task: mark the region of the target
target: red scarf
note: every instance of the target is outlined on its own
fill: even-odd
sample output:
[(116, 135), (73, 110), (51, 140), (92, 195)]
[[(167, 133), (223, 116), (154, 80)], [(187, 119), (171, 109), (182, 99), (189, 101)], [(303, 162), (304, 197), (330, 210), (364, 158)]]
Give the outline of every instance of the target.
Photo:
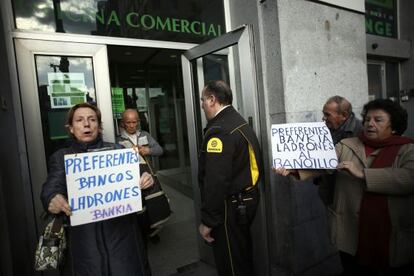
[[(359, 220), (359, 240), (357, 254), (358, 260), (361, 265), (385, 269), (389, 268), (389, 248), (391, 233), (391, 222), (388, 207), (388, 199), (386, 195), (368, 192), (364, 192), (361, 202)], [(364, 144), (366, 148), (368, 147), (381, 150), (371, 164), (369, 168), (382, 168), (391, 167), (402, 145), (414, 143), (413, 139), (406, 137), (398, 136), (394, 136), (381, 140), (370, 140), (363, 133), (358, 137)]]

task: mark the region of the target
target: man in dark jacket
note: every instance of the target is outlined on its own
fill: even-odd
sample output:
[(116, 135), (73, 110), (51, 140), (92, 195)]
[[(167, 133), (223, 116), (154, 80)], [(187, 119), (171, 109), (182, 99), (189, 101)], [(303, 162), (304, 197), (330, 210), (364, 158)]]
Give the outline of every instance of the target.
[[(353, 112), (351, 103), (343, 97), (337, 95), (329, 98), (326, 102), (323, 108), (323, 119), (325, 122), (331, 133), (333, 141), (335, 145), (344, 138), (357, 137), (362, 131), (362, 122), (356, 118)], [(332, 204), (335, 185), (335, 175), (328, 175), (330, 176), (319, 177), (315, 178), (314, 183), (319, 186), (319, 194), (323, 202), (327, 205)]]
[(219, 275), (253, 275), (252, 250), (252, 241), (250, 233), (250, 226), (256, 212), (259, 196), (257, 184), (262, 174), (258, 141), (252, 129), (236, 110), (231, 106), (232, 100), (232, 92), (226, 83), (222, 81), (209, 81), (203, 89), (201, 99), (204, 112), (208, 123), (204, 131), (204, 137), (199, 158), (199, 174), (198, 174), (202, 200), (200, 233), (204, 240), (212, 244), (217, 268)]

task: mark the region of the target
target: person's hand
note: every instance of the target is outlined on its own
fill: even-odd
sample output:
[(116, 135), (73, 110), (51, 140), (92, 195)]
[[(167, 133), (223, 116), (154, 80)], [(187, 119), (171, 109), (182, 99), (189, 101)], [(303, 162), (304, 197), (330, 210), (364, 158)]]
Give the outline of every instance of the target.
[(289, 174), (293, 174), (297, 173), (297, 170), (290, 170), (283, 167), (279, 167), (279, 168), (272, 167), (272, 170), (277, 174), (284, 176), (288, 176)]
[(338, 170), (344, 170), (349, 172), (350, 174), (359, 179), (365, 179), (365, 175), (364, 170), (359, 168), (351, 161), (343, 161), (339, 163), (337, 167)]
[(144, 172), (141, 177), (139, 183), (141, 190), (142, 190), (146, 189), (150, 187), (154, 184), (154, 180), (150, 173)]
[(212, 228), (210, 228), (207, 226), (203, 224), (200, 224), (199, 228), (199, 232), (201, 236), (206, 242), (210, 243), (214, 241), (214, 237), (213, 239), (210, 234), (211, 234)]
[(61, 194), (56, 194), (50, 201), (48, 207), (48, 211), (53, 214), (60, 214), (58, 213), (63, 212), (68, 216), (69, 216), (73, 213), (71, 213), (71, 208), (68, 203), (65, 197)]
[(147, 156), (150, 155), (150, 150), (149, 146), (140, 146), (138, 147), (139, 153), (139, 154), (143, 156)]

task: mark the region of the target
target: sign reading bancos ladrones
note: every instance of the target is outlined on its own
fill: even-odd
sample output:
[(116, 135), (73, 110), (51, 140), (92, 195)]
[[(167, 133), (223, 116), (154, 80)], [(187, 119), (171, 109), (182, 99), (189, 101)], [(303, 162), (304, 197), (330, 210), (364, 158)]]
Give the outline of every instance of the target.
[(114, 150), (65, 155), (65, 166), (68, 197), (68, 201), (72, 211), (72, 215), (70, 218), (72, 226), (84, 224), (108, 219), (128, 214), (142, 210), (141, 192), (139, 186), (139, 180), (140, 176), (139, 167), (139, 155), (132, 149), (121, 149), (119, 150)]
[(324, 122), (317, 122), (313, 123), (274, 124), (271, 128), (271, 134), (273, 162), (273, 167), (283, 167), (287, 169), (323, 169), (336, 168), (338, 163), (334, 145), (329, 129)]

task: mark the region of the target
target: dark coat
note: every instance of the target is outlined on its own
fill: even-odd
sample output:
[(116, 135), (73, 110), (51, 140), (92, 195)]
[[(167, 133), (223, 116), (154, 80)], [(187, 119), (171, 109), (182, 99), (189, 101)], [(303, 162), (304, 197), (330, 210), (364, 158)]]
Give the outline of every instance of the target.
[(349, 117), (347, 119), (337, 130), (331, 131), (332, 138), (335, 145), (340, 141), (343, 139), (353, 137), (357, 137), (362, 131), (363, 126), (362, 122), (355, 117), (354, 113), (351, 113)]
[(230, 105), (209, 121), (206, 127), (199, 157), (199, 168), (198, 178), (200, 187), (202, 203), (201, 212), (201, 221), (207, 226), (213, 228), (224, 223), (224, 201), (231, 196), (242, 192), (247, 188), (255, 186), (263, 174), (258, 140), (252, 129), (238, 112)]
[[(340, 128), (334, 131), (331, 131), (332, 138), (335, 145), (339, 143), (342, 139), (353, 137), (357, 137), (362, 131), (363, 123), (355, 117), (354, 113), (351, 113), (349, 117), (340, 127)], [(332, 204), (333, 200), (334, 193), (335, 187), (335, 175), (323, 175), (325, 176), (318, 177), (314, 179), (314, 184), (319, 185), (318, 191), (321, 199), (326, 205)]]
[[(111, 219), (67, 228), (66, 227), (68, 238), (68, 253), (71, 260), (71, 269), (73, 275), (123, 275), (127, 276), (134, 275), (150, 275), (148, 262), (142, 239), (137, 222), (137, 218), (136, 213)], [(49, 171), (47, 179), (43, 186), (41, 194), (41, 199), (46, 212), (50, 200), (57, 194), (61, 194), (67, 197), (66, 180), (64, 165), (64, 155), (69, 154), (87, 152), (88, 150), (108, 148), (108, 150), (122, 147), (120, 146), (104, 142), (99, 138), (95, 141), (88, 144), (82, 144), (77, 142), (73, 142), (71, 147), (58, 150), (50, 157), (49, 166)]]

